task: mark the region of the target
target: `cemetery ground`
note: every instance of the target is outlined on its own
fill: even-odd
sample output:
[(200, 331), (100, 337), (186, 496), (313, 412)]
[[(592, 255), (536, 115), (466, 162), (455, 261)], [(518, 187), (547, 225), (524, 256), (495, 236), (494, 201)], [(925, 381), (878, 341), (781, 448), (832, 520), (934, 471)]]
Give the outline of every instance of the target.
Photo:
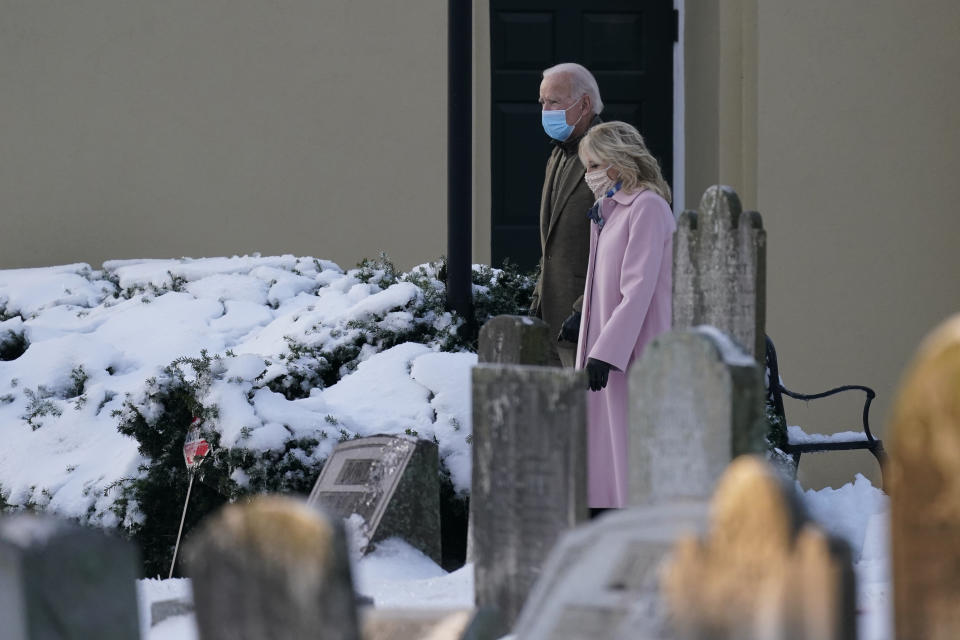
[[(189, 599), (190, 585), (184, 578), (165, 580), (171, 536), (178, 522), (188, 481), (180, 452), (173, 444), (194, 416), (202, 418), (214, 447), (207, 475), (188, 509), (188, 531), (220, 503), (263, 492), (307, 494), (337, 442), (379, 434), (403, 435), (436, 442), (448, 501), (470, 492), (473, 425), (470, 376), (478, 356), (457, 335), (457, 320), (442, 308), (442, 264), (434, 262), (401, 275), (383, 260), (346, 271), (331, 263), (310, 258), (256, 256), (199, 260), (137, 260), (106, 263), (101, 271), (82, 265), (0, 272), (0, 509), (52, 513), (91, 526), (117, 530), (139, 543), (150, 577), (137, 582), (142, 637), (157, 640), (197, 637), (193, 612), (174, 608), (154, 626), (149, 612), (158, 603)], [(892, 638), (892, 600), (888, 541), (889, 499), (860, 475), (839, 489), (796, 492), (816, 521), (849, 544), (857, 577), (860, 638)], [(350, 554), (357, 590), (382, 608), (471, 607), (475, 588), (473, 564), (449, 572), (403, 540), (389, 538), (364, 558), (355, 547)], [(497, 294), (498, 280), (510, 278), (510, 291), (531, 286), (513, 273), (475, 269), (475, 294), (487, 316), (522, 311), (524, 300)]]

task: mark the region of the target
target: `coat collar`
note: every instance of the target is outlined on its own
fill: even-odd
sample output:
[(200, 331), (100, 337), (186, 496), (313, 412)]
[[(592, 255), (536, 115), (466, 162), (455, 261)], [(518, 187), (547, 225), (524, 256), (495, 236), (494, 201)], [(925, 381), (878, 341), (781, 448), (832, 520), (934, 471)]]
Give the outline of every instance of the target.
[(583, 137), (589, 129), (603, 122), (598, 114), (594, 114), (589, 127), (585, 131), (583, 134), (575, 138), (569, 138), (564, 141), (559, 141), (551, 139), (552, 143), (567, 155), (569, 155), (577, 153), (579, 144)]
[(612, 197), (612, 199), (619, 204), (624, 205), (629, 205), (642, 193), (647, 189), (641, 189), (637, 191), (630, 192), (626, 192), (622, 189), (619, 189)]

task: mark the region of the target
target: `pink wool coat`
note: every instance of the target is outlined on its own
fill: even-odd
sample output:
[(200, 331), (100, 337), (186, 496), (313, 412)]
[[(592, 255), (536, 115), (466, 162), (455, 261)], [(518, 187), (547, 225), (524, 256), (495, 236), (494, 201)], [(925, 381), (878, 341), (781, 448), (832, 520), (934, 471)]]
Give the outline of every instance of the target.
[(602, 228), (591, 222), (590, 250), (577, 355), (576, 368), (584, 368), (589, 357), (612, 364), (607, 385), (602, 391), (588, 393), (588, 503), (591, 508), (625, 506), (628, 479), (627, 466), (628, 398), (627, 371), (651, 339), (670, 328), (672, 284), (672, 244), (675, 221), (670, 207), (662, 197), (648, 189), (626, 194), (621, 190), (601, 201)]

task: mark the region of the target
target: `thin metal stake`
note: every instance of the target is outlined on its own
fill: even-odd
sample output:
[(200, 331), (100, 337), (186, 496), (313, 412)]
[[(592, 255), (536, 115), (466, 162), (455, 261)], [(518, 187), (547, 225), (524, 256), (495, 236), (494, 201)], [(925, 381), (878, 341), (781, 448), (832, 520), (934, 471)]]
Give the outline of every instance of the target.
[(194, 477), (195, 473), (191, 471), (189, 474), (189, 480), (188, 487), (179, 529), (177, 536), (175, 548), (168, 578), (171, 580), (177, 557), (178, 550), (183, 528)]

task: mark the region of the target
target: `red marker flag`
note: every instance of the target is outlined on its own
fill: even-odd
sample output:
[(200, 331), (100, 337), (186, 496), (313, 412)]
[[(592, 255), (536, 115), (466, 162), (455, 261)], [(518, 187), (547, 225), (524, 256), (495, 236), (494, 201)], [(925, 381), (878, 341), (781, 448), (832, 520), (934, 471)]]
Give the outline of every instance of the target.
[(195, 417), (191, 423), (191, 427), (187, 435), (183, 450), (185, 462), (188, 470), (192, 471), (200, 464), (210, 451), (210, 445), (202, 436), (199, 429), (200, 422), (200, 418)]

